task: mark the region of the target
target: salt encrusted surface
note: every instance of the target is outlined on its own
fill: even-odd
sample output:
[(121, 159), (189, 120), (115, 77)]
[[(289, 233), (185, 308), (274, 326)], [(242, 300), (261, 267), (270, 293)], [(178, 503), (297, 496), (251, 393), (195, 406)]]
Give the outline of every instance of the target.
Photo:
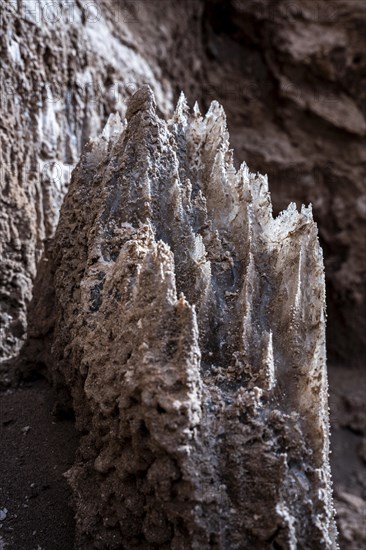
[[(186, 90), (190, 102), (197, 98), (205, 108), (214, 97), (225, 106), (237, 161), (245, 158), (252, 169), (270, 173), (274, 211), (278, 212), (293, 200), (299, 205), (313, 203), (326, 263), (328, 313), (327, 343), (330, 368), (343, 369), (345, 379), (356, 386), (365, 376), (363, 367), (366, 346), (365, 301), (366, 262), (364, 241), (366, 213), (365, 110), (365, 88), (363, 79), (366, 69), (364, 50), (365, 3), (358, 0), (336, 0), (330, 4), (304, 0), (226, 0), (123, 2), (114, 0), (51, 2), (5, 0), (1, 5), (0, 128), (0, 385), (8, 386), (16, 372), (1, 361), (16, 354), (26, 335), (26, 311), (31, 295), (38, 262), (46, 241), (52, 238), (69, 177), (87, 139), (98, 134), (113, 110), (125, 115), (125, 98), (142, 83), (150, 83), (161, 112), (170, 112), (178, 89)], [(348, 490), (366, 498), (365, 476), (357, 459), (357, 442), (350, 458), (344, 458), (342, 481)], [(347, 384), (342, 384), (344, 404), (357, 411)], [(350, 449), (347, 441), (339, 447), (339, 458)], [(362, 480), (354, 485), (349, 479), (356, 476)], [(350, 463), (360, 472), (351, 474)], [(339, 389), (331, 386), (334, 395)]]
[[(0, 361), (16, 356), (25, 338), (27, 327), (26, 316), (39, 261), (46, 243), (53, 237), (63, 199), (74, 167), (87, 140), (99, 133), (112, 109), (125, 114), (126, 100), (136, 88), (147, 81), (154, 90), (160, 109), (166, 112), (172, 107), (171, 85), (161, 79), (156, 64), (142, 55), (128, 26), (135, 18), (130, 12), (131, 2), (123, 8), (103, 0), (96, 2), (55, 0), (51, 2), (6, 0), (1, 2), (0, 29), (1, 62), (0, 67)], [(9, 381), (1, 376), (0, 384)]]
[[(83, 434), (76, 462), (67, 475), (74, 492), (80, 547), (142, 549), (225, 548), (229, 549), (270, 548), (303, 549), (336, 548), (328, 455), (327, 377), (326, 373), (323, 258), (310, 208), (303, 207), (300, 214), (293, 205), (274, 220), (266, 177), (250, 174), (245, 164), (236, 172), (233, 166), (224, 111), (215, 101), (204, 118), (197, 107), (190, 113), (182, 95), (173, 118), (166, 123), (156, 115), (154, 95), (147, 86), (133, 96), (123, 123), (114, 115), (100, 138), (90, 141), (74, 173), (62, 210), (53, 251), (44, 263), (40, 289), (55, 287), (55, 324), (50, 355), (42, 343), (42, 360), (47, 363), (56, 386), (70, 390), (78, 428)], [(47, 336), (48, 331), (34, 312), (42, 311), (42, 295), (34, 305), (32, 336)]]
[(364, 29), (366, 22), (365, 3), (358, 0), (335, 0), (330, 3), (311, 0), (198, 0), (182, 2), (167, 0), (124, 2), (117, 0), (54, 0), (50, 2), (34, 0), (4, 0), (1, 5), (0, 128), (0, 360), (16, 354), (26, 334), (26, 307), (30, 299), (38, 260), (42, 254), (44, 241), (52, 237), (72, 167), (77, 161), (86, 140), (98, 134), (112, 111), (119, 110), (124, 116), (126, 96), (143, 83), (148, 83), (154, 91), (159, 109), (166, 115), (178, 90), (185, 89), (191, 102), (197, 97), (205, 108), (212, 99), (219, 99), (226, 111), (237, 160), (247, 159), (252, 169), (271, 174), (274, 210), (278, 212), (290, 202), (313, 204), (326, 261), (328, 311), (328, 347), (331, 366), (338, 363), (355, 380), (366, 376), (349, 368), (362, 369), (366, 348), (365, 291), (366, 259), (364, 242), (366, 213), (366, 176), (365, 147), (366, 125), (364, 76), (366, 69)]

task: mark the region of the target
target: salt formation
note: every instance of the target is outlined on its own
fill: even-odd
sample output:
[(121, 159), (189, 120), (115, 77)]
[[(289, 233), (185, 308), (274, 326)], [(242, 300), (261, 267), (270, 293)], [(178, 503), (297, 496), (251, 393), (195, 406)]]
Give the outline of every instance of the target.
[[(124, 20), (109, 17), (113, 2), (80, 2), (76, 0), (44, 2), (32, 1), (2, 1), (0, 11), (0, 47), (1, 51), (0, 74), (0, 387), (9, 385), (15, 374), (11, 364), (4, 364), (10, 357), (16, 357), (27, 333), (27, 310), (31, 297), (38, 263), (48, 242), (52, 240), (71, 173), (87, 140), (98, 134), (110, 108), (125, 114), (126, 102), (131, 90), (148, 81), (155, 92), (160, 110), (170, 113), (172, 92), (167, 80), (154, 75), (160, 73), (153, 55), (149, 57), (137, 46), (138, 32), (135, 37), (127, 24), (129, 5), (119, 8), (124, 11)], [(144, 36), (149, 35), (148, 26), (139, 25)], [(98, 21), (90, 12), (94, 9), (98, 10)]]
[[(75, 464), (67, 474), (74, 496), (81, 548), (172, 549), (296, 549), (337, 548), (328, 457), (329, 449), (325, 339), (323, 259), (310, 207), (298, 212), (294, 204), (274, 220), (266, 177), (249, 173), (246, 165), (234, 170), (224, 111), (215, 101), (204, 118), (196, 107), (191, 114), (182, 95), (172, 119), (165, 123), (156, 113), (153, 94), (147, 86), (139, 90), (130, 101), (125, 124), (113, 115), (101, 138), (90, 141), (74, 173), (62, 210), (53, 250), (45, 264), (55, 289), (55, 322), (49, 368), (56, 387), (69, 389), (82, 439)], [(30, 333), (36, 335), (37, 318)]]

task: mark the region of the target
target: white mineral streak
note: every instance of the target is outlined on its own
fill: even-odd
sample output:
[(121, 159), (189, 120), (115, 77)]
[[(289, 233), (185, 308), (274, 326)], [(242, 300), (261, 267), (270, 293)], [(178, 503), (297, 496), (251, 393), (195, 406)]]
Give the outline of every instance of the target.
[(127, 110), (127, 123), (112, 115), (100, 139), (90, 141), (74, 174), (61, 214), (53, 257), (56, 295), (56, 318), (51, 365), (55, 382), (70, 388), (78, 426), (84, 432), (77, 461), (67, 476), (74, 490), (80, 543), (98, 548), (225, 549), (336, 549), (328, 454), (327, 377), (326, 373), (323, 260), (310, 207), (297, 210), (294, 204), (274, 220), (266, 176), (251, 174), (244, 163), (237, 172), (233, 165), (224, 110), (214, 101), (205, 117), (196, 106), (191, 114), (182, 94), (172, 119), (166, 122), (157, 117), (153, 94), (147, 86), (134, 95)]

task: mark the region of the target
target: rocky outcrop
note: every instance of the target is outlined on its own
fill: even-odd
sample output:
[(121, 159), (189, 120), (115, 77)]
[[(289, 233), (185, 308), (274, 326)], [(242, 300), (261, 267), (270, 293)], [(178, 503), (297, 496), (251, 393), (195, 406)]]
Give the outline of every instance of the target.
[[(41, 290), (49, 280), (55, 291), (55, 322), (50, 355), (42, 354), (56, 387), (69, 390), (78, 428), (83, 434), (76, 462), (67, 475), (73, 492), (81, 548), (144, 548), (336, 548), (336, 538), (330, 486), (325, 340), (323, 259), (310, 207), (299, 212), (293, 204), (277, 218), (273, 218), (266, 177), (250, 174), (245, 164), (234, 170), (223, 108), (215, 101), (204, 118), (196, 106), (191, 114), (182, 95), (174, 115), (167, 123), (158, 117), (152, 92), (147, 86), (136, 93), (129, 104), (126, 123), (113, 115), (100, 138), (89, 141), (74, 174), (62, 209), (53, 249), (46, 259)], [(45, 336), (37, 314), (31, 313), (33, 336)], [(42, 290), (34, 306), (40, 310), (44, 294)]]
[[(253, 170), (269, 173), (275, 214), (291, 203), (312, 203), (325, 256), (328, 314), (327, 339), (331, 366), (343, 371), (342, 380), (353, 381), (351, 385), (336, 383), (330, 392), (342, 392), (347, 416), (358, 417), (359, 406), (351, 388), (364, 378), (363, 359), (365, 351), (365, 250), (363, 237), (365, 230), (365, 71), (364, 40), (365, 8), (359, 0), (335, 0), (331, 3), (308, 0), (228, 0), (207, 0), (179, 3), (168, 0), (123, 3), (118, 0), (33, 2), (6, 0), (1, 5), (0, 126), (0, 360), (16, 355), (27, 331), (26, 313), (36, 274), (43, 280), (43, 300), (34, 312), (43, 323), (31, 335), (31, 351), (27, 358), (40, 371), (49, 361), (48, 340), (53, 329), (53, 277), (46, 264), (62, 201), (74, 166), (86, 141), (102, 129), (111, 111), (125, 115), (127, 99), (139, 84), (148, 82), (154, 91), (159, 112), (167, 115), (182, 88), (192, 103), (197, 99), (204, 109), (215, 98), (226, 108), (236, 168), (244, 158)], [(360, 482), (348, 484), (350, 462), (364, 479), (355, 449), (351, 459), (344, 456), (355, 425), (349, 421), (348, 433), (341, 430), (333, 464), (343, 464), (338, 479), (346, 480), (344, 490), (366, 498), (366, 487)], [(1, 380), (9, 385), (8, 375)], [(40, 259), (46, 244), (46, 255)]]
[(15, 354), (24, 338), (26, 327), (26, 307), (30, 298), (37, 265), (46, 240), (53, 235), (60, 207), (72, 170), (86, 141), (100, 131), (111, 112), (117, 111), (124, 117), (126, 100), (139, 85), (147, 82), (154, 91), (160, 112), (167, 114), (183, 88), (191, 102), (197, 100), (206, 109), (213, 98), (219, 100), (226, 110), (237, 166), (244, 158), (254, 170), (269, 174), (272, 184), (274, 210), (279, 213), (290, 202), (313, 204), (325, 255), (329, 319), (328, 344), (332, 361), (356, 365), (363, 360), (366, 344), (364, 279), (366, 271), (363, 238), (365, 231), (365, 85), (364, 27), (366, 16), (363, 4), (357, 0), (336, 0), (331, 3), (293, 0), (232, 0), (224, 3), (214, 0), (179, 3), (166, 0), (123, 3), (111, 0), (43, 3), (7, 0), (3, 2), (1, 18), (1, 171), (1, 312), (0, 327), (3, 344), (0, 359)]

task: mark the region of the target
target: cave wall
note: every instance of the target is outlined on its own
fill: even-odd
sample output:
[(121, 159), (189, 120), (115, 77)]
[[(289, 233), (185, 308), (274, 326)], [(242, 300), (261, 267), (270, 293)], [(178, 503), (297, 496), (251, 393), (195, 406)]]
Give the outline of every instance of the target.
[(321, 243), (325, 251), (329, 318), (328, 347), (332, 361), (346, 360), (357, 365), (365, 348), (365, 327), (362, 313), (365, 305), (365, 256), (362, 244), (365, 227), (365, 67), (363, 27), (366, 17), (362, 2), (338, 0), (330, 6), (325, 2), (270, 2), (259, 0), (227, 2), (210, 1), (180, 3), (163, 1), (150, 3), (86, 2), (45, 4), (41, 2), (5, 2), (2, 8), (1, 120), (2, 282), (2, 358), (17, 352), (26, 332), (25, 312), (44, 242), (52, 236), (71, 171), (87, 138), (97, 134), (110, 112), (118, 110), (123, 116), (127, 98), (144, 82), (155, 91), (159, 108), (165, 114), (183, 88), (191, 104), (197, 99), (205, 110), (213, 99), (219, 100), (225, 108), (237, 163), (246, 160), (252, 168), (268, 174), (271, 179), (274, 207), (277, 212), (293, 200), (299, 205), (311, 202), (319, 222)]
[(128, 29), (128, 22), (135, 17), (133, 11), (119, 8), (117, 14), (108, 3), (22, 2), (5, 1), (1, 7), (1, 93), (0, 97), (1, 139), (0, 161), (1, 171), (1, 265), (0, 269), (1, 325), (1, 338), (0, 359), (6, 359), (16, 354), (26, 334), (26, 310), (32, 294), (33, 283), (45, 243), (52, 238), (58, 220), (59, 212), (73, 169), (87, 140), (98, 133), (112, 111), (117, 111), (124, 115), (127, 98), (136, 90), (136, 86), (148, 80), (155, 92), (162, 112), (171, 106), (172, 93), (171, 86), (163, 77), (156, 63), (152, 64), (140, 54), (137, 41)]

